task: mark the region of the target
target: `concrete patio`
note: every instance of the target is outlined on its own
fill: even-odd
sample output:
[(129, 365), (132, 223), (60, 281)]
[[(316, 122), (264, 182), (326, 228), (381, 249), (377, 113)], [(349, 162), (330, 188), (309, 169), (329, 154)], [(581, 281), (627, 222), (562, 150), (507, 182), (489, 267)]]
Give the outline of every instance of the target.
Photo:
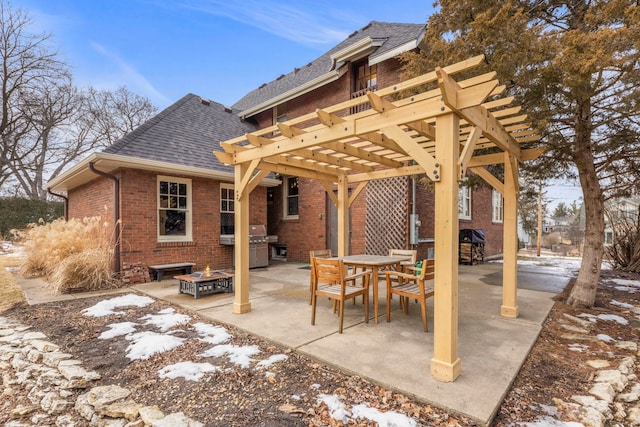
[(385, 387), (396, 390), (416, 399), (471, 418), (485, 425), (491, 422), (539, 333), (542, 325), (553, 304), (552, 297), (566, 286), (568, 278), (543, 267), (524, 266), (518, 269), (519, 284), (518, 301), (520, 316), (516, 319), (502, 318), (499, 313), (502, 302), (501, 274), (502, 265), (495, 263), (459, 267), (459, 356), (462, 362), (462, 375), (453, 383), (438, 382), (430, 375), (430, 361), (433, 350), (433, 298), (428, 302), (430, 333), (422, 332), (419, 305), (411, 304), (410, 314), (406, 316), (400, 309), (396, 299), (393, 303), (390, 324), (385, 319), (384, 283), (380, 282), (380, 321), (375, 324), (372, 308), (370, 323), (364, 323), (362, 305), (346, 304), (344, 334), (337, 334), (338, 320), (330, 301), (319, 298), (315, 327), (310, 324), (311, 307), (309, 303), (309, 270), (306, 264), (276, 263), (268, 267), (250, 270), (250, 289), (251, 312), (244, 314), (232, 314), (233, 294), (214, 294), (195, 299), (191, 295), (179, 294), (176, 279), (138, 285), (133, 288), (154, 297), (194, 311), (211, 320), (233, 325), (250, 333), (299, 352), (317, 360), (368, 379)]

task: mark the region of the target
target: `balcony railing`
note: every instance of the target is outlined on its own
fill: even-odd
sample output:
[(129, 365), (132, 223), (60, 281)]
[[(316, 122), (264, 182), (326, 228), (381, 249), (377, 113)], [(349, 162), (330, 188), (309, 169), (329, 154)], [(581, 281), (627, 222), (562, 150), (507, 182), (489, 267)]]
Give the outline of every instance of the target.
[[(350, 114), (355, 114), (372, 108), (369, 102), (367, 102), (355, 106), (350, 108)], [(351, 99), (354, 99), (364, 95), (368, 92), (377, 90), (377, 86), (372, 86), (355, 92), (352, 92)]]

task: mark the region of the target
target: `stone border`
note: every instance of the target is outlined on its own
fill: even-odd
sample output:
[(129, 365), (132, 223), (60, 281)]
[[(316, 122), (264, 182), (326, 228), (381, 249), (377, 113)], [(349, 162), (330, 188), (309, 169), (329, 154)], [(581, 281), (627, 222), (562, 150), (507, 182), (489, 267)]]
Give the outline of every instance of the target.
[[(204, 424), (187, 417), (181, 412), (166, 415), (156, 406), (143, 406), (128, 398), (132, 391), (116, 385), (91, 387), (93, 383), (102, 377), (96, 372), (83, 369), (81, 361), (76, 359), (70, 354), (61, 352), (58, 345), (47, 340), (46, 334), (32, 331), (30, 326), (24, 325), (5, 317), (0, 317), (0, 374), (3, 391), (0, 395), (9, 395), (24, 391), (31, 405), (19, 405), (11, 411), (10, 420), (4, 426), (9, 427), (28, 427), (46, 425), (73, 427), (89, 422), (92, 427), (200, 427)], [(78, 395), (83, 389), (88, 391)]]

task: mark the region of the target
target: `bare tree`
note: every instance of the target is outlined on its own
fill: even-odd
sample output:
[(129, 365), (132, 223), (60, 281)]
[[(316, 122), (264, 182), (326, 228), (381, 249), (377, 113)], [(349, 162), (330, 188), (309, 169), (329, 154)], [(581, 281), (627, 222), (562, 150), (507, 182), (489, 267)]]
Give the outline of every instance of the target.
[(70, 77), (67, 65), (58, 58), (57, 52), (48, 45), (51, 38), (49, 34), (34, 35), (26, 31), (31, 22), (25, 11), (12, 9), (4, 0), (0, 0), (0, 94), (2, 98), (0, 106), (0, 183), (5, 184), (13, 175), (12, 165), (24, 161), (24, 157), (30, 152), (22, 146), (25, 139), (33, 130), (33, 124), (30, 118), (30, 103), (39, 98), (43, 88), (54, 87), (61, 81), (67, 81)]
[(46, 199), (47, 195), (43, 188), (45, 182), (59, 175), (68, 165), (89, 152), (108, 146), (152, 117), (158, 109), (147, 98), (137, 95), (122, 87), (115, 91), (99, 90), (90, 87), (84, 90), (73, 87), (71, 75), (64, 63), (58, 60), (56, 52), (47, 47), (50, 35), (33, 36), (26, 31), (29, 21), (27, 15), (19, 10), (12, 10), (0, 0), (1, 15), (0, 28), (0, 49), (3, 71), (0, 75), (2, 87), (2, 120), (0, 124), (0, 181), (4, 193), (22, 194), (32, 199)]
[(136, 95), (123, 86), (114, 91), (98, 90), (90, 87), (84, 92), (81, 113), (76, 125), (80, 134), (85, 133), (87, 139), (91, 140), (95, 148), (109, 146), (126, 134), (139, 126), (154, 115), (157, 109), (148, 98)]

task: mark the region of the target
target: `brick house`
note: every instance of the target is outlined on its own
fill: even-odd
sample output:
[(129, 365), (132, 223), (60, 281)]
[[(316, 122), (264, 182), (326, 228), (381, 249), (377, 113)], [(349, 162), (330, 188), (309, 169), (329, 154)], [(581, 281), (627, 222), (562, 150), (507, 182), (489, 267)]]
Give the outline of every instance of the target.
[[(233, 248), (221, 243), (221, 235), (233, 234), (233, 168), (223, 165), (211, 153), (220, 149), (219, 142), (263, 128), (401, 81), (401, 64), (397, 55), (417, 48), (424, 31), (424, 24), (392, 24), (373, 21), (315, 60), (251, 91), (229, 108), (191, 94), (186, 96), (105, 150), (93, 154), (47, 184), (47, 188), (56, 193), (66, 192), (69, 217), (101, 216), (121, 221), (120, 262), (142, 262), (148, 265), (184, 261), (194, 261), (198, 269), (210, 264), (218, 268), (230, 268), (233, 261)], [(418, 249), (420, 257), (426, 257), (433, 246), (434, 196), (415, 177), (404, 177), (371, 182), (352, 205), (350, 215), (350, 253), (385, 253), (390, 247)], [(273, 246), (271, 254), (296, 262), (308, 262), (308, 250), (336, 246), (336, 210), (321, 182), (294, 176), (277, 175), (264, 178), (251, 195), (250, 223), (267, 225), (268, 234), (278, 235), (278, 244)], [(496, 254), (502, 249), (502, 198), (495, 191), (484, 189), (472, 191), (463, 186), (460, 192), (460, 228), (481, 228), (487, 234), (486, 255)]]

